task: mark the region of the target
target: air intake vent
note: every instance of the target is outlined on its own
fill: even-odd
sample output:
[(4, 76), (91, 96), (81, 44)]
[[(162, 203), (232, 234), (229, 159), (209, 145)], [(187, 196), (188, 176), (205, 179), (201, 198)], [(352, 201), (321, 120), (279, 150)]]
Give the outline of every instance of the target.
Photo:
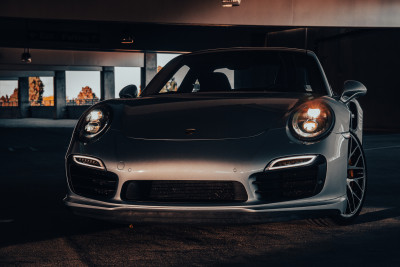
[(319, 156), (314, 160), (312, 165), (299, 167), (266, 171), (261, 173), (257, 173), (251, 176), (251, 178), (255, 179), (253, 183), (256, 188), (256, 194), (260, 200), (270, 203), (304, 198), (311, 197), (319, 193), (322, 189), (325, 181), (326, 171), (326, 158)]
[(73, 192), (79, 195), (87, 197), (103, 199), (107, 199), (112, 198), (115, 194), (117, 188), (118, 180), (118, 176), (114, 173), (102, 170), (98, 170), (74, 164), (69, 164), (69, 170), (68, 177), (70, 186)]
[(233, 181), (173, 181), (155, 180), (153, 181), (129, 181), (124, 184), (121, 195), (121, 198), (128, 201), (143, 201), (166, 202), (242, 202), (247, 201), (247, 194), (245, 188), (241, 183)]

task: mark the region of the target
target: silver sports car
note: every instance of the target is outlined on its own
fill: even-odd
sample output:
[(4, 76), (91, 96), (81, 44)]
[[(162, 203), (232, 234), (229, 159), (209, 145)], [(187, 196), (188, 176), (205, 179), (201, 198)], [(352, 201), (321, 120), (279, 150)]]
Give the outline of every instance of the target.
[(75, 129), (66, 156), (66, 168), (68, 183), (68, 194), (64, 201), (76, 214), (120, 222), (135, 223), (205, 223), (252, 223), (302, 218), (312, 216), (324, 217), (339, 224), (347, 224), (359, 215), (365, 198), (367, 177), (366, 162), (362, 146), (363, 112), (355, 98), (366, 93), (366, 89), (360, 82), (346, 81), (341, 96), (334, 95), (316, 55), (311, 51), (282, 48), (233, 48), (203, 51), (177, 56), (162, 69), (138, 97), (136, 86), (128, 86), (120, 92), (121, 99), (102, 101), (88, 109), (81, 117)]

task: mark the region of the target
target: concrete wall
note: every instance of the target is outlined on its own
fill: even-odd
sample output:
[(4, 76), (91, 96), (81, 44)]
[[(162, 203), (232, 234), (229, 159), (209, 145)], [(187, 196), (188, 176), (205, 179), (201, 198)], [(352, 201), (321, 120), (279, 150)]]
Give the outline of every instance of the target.
[(334, 90), (340, 95), (344, 81), (350, 79), (357, 80), (363, 83), (369, 91), (365, 97), (360, 98), (360, 102), (364, 110), (364, 120), (366, 128), (375, 129), (400, 129), (400, 107), (399, 103), (400, 99), (400, 88), (399, 84), (400, 70), (400, 30), (396, 29), (389, 29), (385, 30), (376, 30), (348, 33), (317, 42), (318, 54), (326, 72), (328, 78)]
[[(310, 28), (308, 32), (308, 49), (316, 52), (323, 66), (333, 90), (340, 96), (345, 80), (357, 80), (363, 83), (368, 89), (367, 95), (359, 99), (364, 111), (364, 127), (375, 130), (384, 129), (395, 129), (400, 130), (400, 107), (399, 103), (400, 95), (399, 83), (398, 79), (400, 68), (400, 29), (366, 29), (362, 30), (338, 28)], [(305, 48), (305, 28), (269, 33), (266, 39), (267, 46), (285, 46)]]
[(30, 109), (30, 117), (35, 118), (53, 118), (54, 116), (54, 107), (52, 106), (31, 106)]
[(83, 112), (87, 110), (90, 106), (67, 106), (67, 118), (72, 119), (77, 119), (81, 116)]
[(19, 116), (19, 108), (17, 107), (0, 107), (0, 118), (18, 118)]

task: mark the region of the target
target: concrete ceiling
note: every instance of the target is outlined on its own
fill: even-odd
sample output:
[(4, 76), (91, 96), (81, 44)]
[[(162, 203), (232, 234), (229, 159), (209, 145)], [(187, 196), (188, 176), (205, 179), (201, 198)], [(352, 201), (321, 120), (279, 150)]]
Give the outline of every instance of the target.
[(66, 1), (42, 0), (1, 0), (0, 5), (0, 17), (29, 18), (52, 19), (125, 22), (204, 25), (249, 25), (272, 26), (323, 26), (346, 27), (400, 27), (400, 1), (392, 0), (242, 0), (240, 7), (222, 8), (220, 0), (154, 0), (150, 1), (102, 0), (70, 0)]
[[(44, 71), (100, 68), (104, 66), (143, 66), (143, 51), (168, 51), (182, 52), (221, 47), (244, 46), (286, 46), (303, 48), (305, 44), (303, 26), (314, 28), (308, 35), (309, 46), (312, 50), (317, 40), (358, 29), (363, 32), (367, 28), (400, 28), (400, 1), (390, 0), (242, 0), (240, 7), (222, 8), (220, 0), (163, 0), (141, 1), (72, 0), (66, 1), (32, 0), (0, 0), (0, 71), (3, 77), (15, 76), (13, 72), (32, 71)], [(20, 59), (22, 48), (30, 47), (34, 59), (32, 64), (21, 64)], [(120, 39), (126, 32), (134, 38), (134, 44), (121, 44)], [(325, 29), (319, 31), (319, 26)]]

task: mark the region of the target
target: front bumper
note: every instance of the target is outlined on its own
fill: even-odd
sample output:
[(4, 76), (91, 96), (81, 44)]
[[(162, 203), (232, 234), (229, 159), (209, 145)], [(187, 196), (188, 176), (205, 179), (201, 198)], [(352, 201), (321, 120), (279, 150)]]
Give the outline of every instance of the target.
[(68, 196), (64, 199), (64, 203), (77, 215), (85, 216), (97, 219), (105, 220), (122, 223), (154, 224), (161, 223), (179, 223), (202, 224), (208, 223), (217, 224), (234, 224), (257, 223), (294, 220), (315, 217), (321, 217), (339, 214), (346, 204), (346, 200), (345, 196), (333, 199), (315, 202), (293, 201), (285, 203), (265, 204), (258, 204), (235, 206), (161, 206), (139, 205), (132, 205), (104, 202), (85, 198), (77, 196)]
[[(66, 156), (76, 154), (92, 156), (102, 160), (109, 171), (119, 175), (115, 194), (108, 200), (93, 199), (74, 193), (69, 184), (69, 192), (64, 202), (75, 214), (100, 219), (125, 223), (257, 223), (298, 219), (309, 217), (317, 217), (333, 215), (342, 212), (346, 206), (346, 187), (345, 182), (347, 158), (347, 141), (341, 134), (333, 134), (318, 143), (307, 145), (289, 140), (284, 129), (269, 130), (265, 135), (252, 138), (220, 142), (210, 141), (177, 142), (163, 141), (136, 140), (124, 137), (117, 131), (110, 131), (99, 141), (89, 145), (83, 145), (78, 142), (73, 142)], [(306, 198), (271, 203), (260, 198), (253, 183), (253, 174), (262, 172), (268, 163), (279, 157), (306, 154), (323, 155), (327, 160), (326, 177), (322, 190), (316, 195)], [(222, 205), (217, 203), (210, 204), (164, 203), (152, 202), (142, 203), (125, 201), (122, 197), (124, 183), (134, 180), (152, 181), (159, 180), (238, 181), (245, 187), (248, 197), (247, 202)]]

